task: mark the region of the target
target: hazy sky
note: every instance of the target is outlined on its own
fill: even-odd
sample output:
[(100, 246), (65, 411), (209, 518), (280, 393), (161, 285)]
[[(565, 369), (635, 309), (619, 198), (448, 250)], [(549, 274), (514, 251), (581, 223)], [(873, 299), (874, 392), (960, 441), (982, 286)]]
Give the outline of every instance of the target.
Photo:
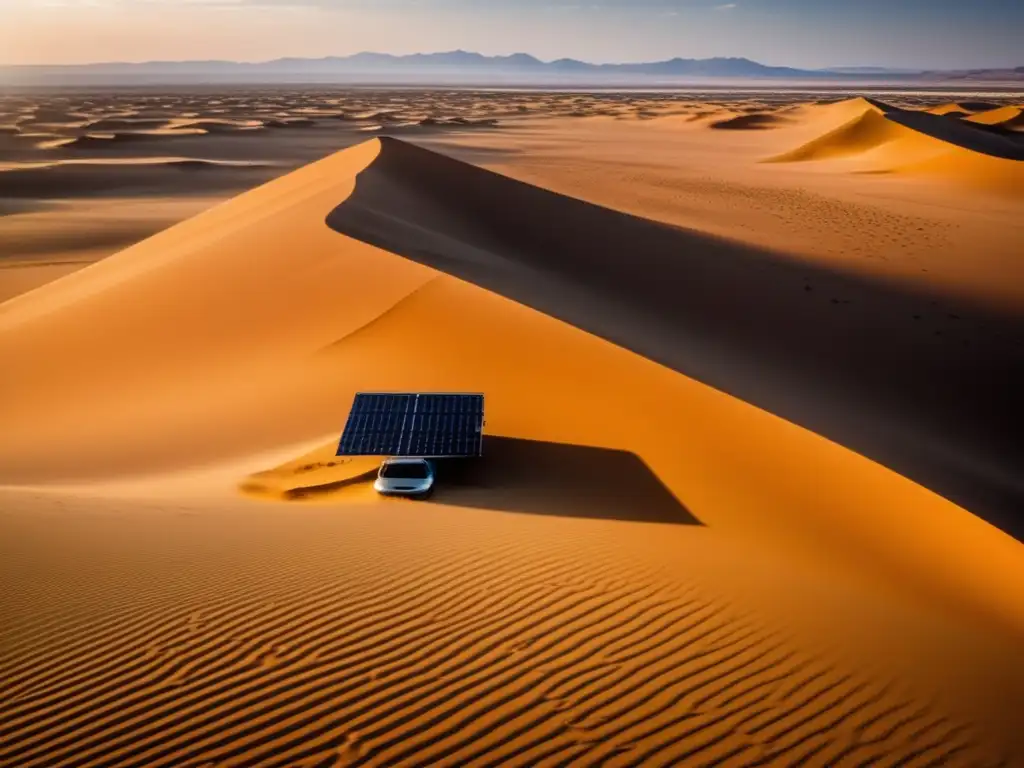
[(286, 56), (342, 55), (367, 50), (397, 53), (466, 49), (493, 55), (524, 51), (545, 59), (565, 56), (600, 62), (650, 61), (674, 57), (744, 56), (769, 64), (814, 67), (860, 65), (947, 68), (1024, 65), (1024, 53), (1018, 53), (1024, 25), (1024, 0), (678, 0), (0, 0), (0, 63), (67, 63), (169, 59), (210, 59), (263, 60)]

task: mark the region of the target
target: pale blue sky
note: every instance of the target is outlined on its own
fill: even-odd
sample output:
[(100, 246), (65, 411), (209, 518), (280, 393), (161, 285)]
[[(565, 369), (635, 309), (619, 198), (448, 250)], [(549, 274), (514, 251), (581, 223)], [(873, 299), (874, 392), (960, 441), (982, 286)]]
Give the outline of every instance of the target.
[(288, 56), (342, 55), (367, 50), (400, 53), (464, 49), (490, 54), (528, 52), (546, 60), (565, 56), (600, 62), (650, 61), (674, 57), (744, 56), (769, 64), (809, 67), (848, 65), (948, 68), (1024, 65), (1024, 53), (1018, 53), (1024, 22), (1024, 0), (734, 0), (383, 0), (0, 0), (0, 62), (5, 63), (77, 63), (90, 61), (223, 58), (253, 61)]

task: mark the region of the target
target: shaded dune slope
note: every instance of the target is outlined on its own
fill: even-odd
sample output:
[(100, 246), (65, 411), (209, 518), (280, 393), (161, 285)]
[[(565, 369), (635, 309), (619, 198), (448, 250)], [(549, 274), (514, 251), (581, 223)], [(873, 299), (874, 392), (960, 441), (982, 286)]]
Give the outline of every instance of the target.
[(1024, 327), (1020, 318), (999, 316), (900, 288), (807, 265), (731, 243), (635, 218), (532, 187), (401, 142), (383, 139), (381, 155), (359, 178), (354, 193), (328, 217), (328, 224), (337, 231), (471, 281), (564, 320), (829, 437), (936, 490), (1020, 538), (1024, 528), (1019, 512), (1024, 502), (1024, 467), (1011, 406), (1022, 383)]
[(91, 134), (70, 138), (64, 141), (59, 145), (62, 150), (100, 150), (116, 148), (120, 145), (144, 142), (157, 142), (173, 136), (169, 134), (124, 131), (105, 134), (95, 135)]
[[(274, 173), (274, 169), (267, 163), (234, 163), (212, 160), (184, 158), (169, 158), (146, 163), (110, 163), (117, 166), (114, 170), (101, 163), (54, 163), (0, 171), (0, 196), (10, 199), (59, 200), (69, 197), (113, 197), (144, 194), (158, 188), (163, 194), (204, 194), (219, 190), (240, 189), (263, 180)], [(193, 176), (197, 173), (205, 174), (204, 186), (198, 191)]]
[(1004, 134), (988, 130), (986, 125), (966, 120), (949, 120), (920, 111), (889, 107), (883, 114), (888, 120), (911, 129), (921, 134), (976, 153), (1002, 159), (1016, 161), (1024, 160), (1024, 139), (1014, 134)]
[[(999, 122), (1013, 117), (1012, 108), (1006, 108), (961, 119), (918, 110), (907, 110), (870, 99), (853, 99), (833, 106), (845, 108), (843, 112), (851, 120), (823, 136), (782, 156), (778, 159), (801, 160), (817, 159), (839, 154), (851, 154), (886, 143), (904, 140), (901, 149), (916, 148), (918, 154), (924, 154), (929, 147), (933, 153), (942, 148), (958, 147), (978, 154), (1008, 160), (1024, 160), (1024, 141), (1018, 135), (990, 130)], [(992, 114), (991, 122), (983, 116)]]

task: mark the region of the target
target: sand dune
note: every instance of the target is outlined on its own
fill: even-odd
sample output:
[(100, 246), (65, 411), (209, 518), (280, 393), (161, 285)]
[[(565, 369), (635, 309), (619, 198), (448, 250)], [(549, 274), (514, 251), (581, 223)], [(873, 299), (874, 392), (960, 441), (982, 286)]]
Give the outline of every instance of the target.
[(232, 135), (241, 134), (252, 134), (266, 127), (262, 121), (256, 120), (213, 120), (209, 119), (193, 120), (184, 119), (173, 124), (175, 130), (189, 129), (209, 133), (227, 133)]
[(315, 125), (315, 121), (308, 118), (285, 118), (283, 119), (273, 119), (265, 121), (265, 126), (269, 128), (308, 128)]
[[(24, 198), (36, 200), (65, 199), (69, 196), (82, 197), (117, 197), (158, 189), (165, 193), (207, 194), (215, 189), (229, 190), (245, 188), (274, 174), (269, 164), (207, 160), (186, 158), (157, 158), (146, 162), (112, 160), (108, 163), (63, 161), (50, 163), (24, 164), (0, 171), (0, 195), (12, 199)], [(205, 173), (207, 179), (200, 189), (188, 177), (192, 173)], [(119, 166), (116, 175), (110, 172), (109, 165)]]
[(936, 115), (943, 115), (962, 116), (971, 114), (971, 111), (957, 102), (948, 103), (929, 108), (927, 111)]
[[(639, 764), (810, 765), (936, 761), (953, 766), (1011, 765), (985, 731), (909, 685), (872, 677), (867, 668), (835, 667), (827, 651), (792, 645), (793, 626), (784, 632), (731, 600), (742, 590), (773, 606), (810, 599), (830, 613), (791, 565), (758, 585), (748, 576), (765, 565), (741, 548), (730, 552), (702, 528), (500, 514), (435, 507), (430, 514), (404, 505), (293, 510), (221, 505), (71, 502), (73, 517), (54, 534), (45, 527), (62, 516), (57, 502), (43, 499), (38, 515), (2, 515), (4, 560), (48, 580), (24, 595), (41, 607), (81, 606), (44, 647), (31, 647), (25, 630), (10, 637), (0, 758), (20, 766), (177, 765), (480, 765)], [(56, 556), (41, 563), (6, 547), (13, 536), (46, 536)], [(72, 576), (72, 563), (97, 557), (135, 571), (132, 588), (114, 572)], [(863, 591), (848, 587), (842, 592), (848, 606), (864, 600)], [(907, 621), (905, 635), (920, 642), (922, 629)], [(874, 626), (875, 614), (863, 609), (860, 620)]]
[(86, 124), (89, 131), (104, 132), (111, 132), (134, 131), (166, 127), (169, 121), (167, 119), (155, 118), (103, 118)]
[[(23, 588), (0, 593), (0, 763), (22, 766), (335, 765), (895, 765), (1012, 766), (1024, 759), (1018, 716), (1024, 701), (1019, 651), (1024, 629), (1021, 544), (978, 517), (1018, 532), (1022, 473), (1012, 407), (1020, 388), (1022, 328), (1017, 316), (626, 214), (546, 191), (386, 137), (367, 141), (269, 182), (65, 278), (0, 305), (0, 482), (17, 487), (0, 490), (0, 561)], [(373, 462), (338, 461), (332, 450), (352, 395), (361, 389), (469, 389), (488, 393), (487, 459), (446, 482), (429, 505), (379, 500), (367, 485)], [(834, 127), (865, 105), (844, 103), (793, 113), (794, 131)], [(39, 169), (38, 174), (82, 172), (82, 165)]]
[[(882, 461), (1008, 524), (1021, 504), (1020, 468), (1007, 464), (1015, 438), (1006, 431), (1002, 408), (1010, 402), (1020, 360), (1005, 345), (985, 342), (990, 332), (1022, 339), (1019, 322), (986, 314), (981, 308), (946, 309), (943, 328), (923, 326), (912, 308), (929, 306), (929, 299), (833, 272), (800, 265), (699, 235), (674, 231), (515, 183), (407, 145), (391, 142), (348, 200), (328, 221), (338, 230), (509, 295), (814, 429)], [(545, 217), (565, 225), (555, 230), (512, 227), (509, 211), (530, 210), (542, 205)], [(985, 381), (985, 395), (972, 395), (979, 370), (1004, 373)], [(857, 344), (835, 350), (834, 339), (857, 326)], [(472, 254), (487, 252), (501, 241), (502, 257), (481, 261)], [(554, 252), (560, 254), (557, 271), (544, 267)], [(1001, 392), (990, 389), (995, 378), (1011, 387)], [(858, 402), (855, 421), (846, 417), (851, 402)], [(872, 371), (882, 358), (886, 360), (884, 375)], [(695, 328), (706, 328), (707, 337), (694, 336)], [(425, 169), (406, 177), (405, 168)]]
[(848, 122), (797, 148), (772, 158), (771, 162), (797, 162), (840, 159), (853, 163), (853, 170), (876, 173), (906, 172), (940, 176), (1015, 197), (1024, 193), (1024, 140), (1011, 133), (1000, 134), (984, 130), (985, 126), (921, 111), (903, 110), (872, 102)]
[(130, 132), (124, 132), (97, 134), (87, 134), (49, 145), (53, 148), (58, 148), (70, 150), (102, 150), (111, 149), (123, 144), (157, 141), (170, 134), (135, 131)]
[[(834, 106), (833, 115), (840, 111), (852, 119), (838, 127), (836, 131), (790, 153), (786, 157), (793, 159), (817, 159), (836, 154), (851, 154), (902, 140), (899, 148), (893, 148), (893, 155), (900, 150), (915, 148), (918, 154), (935, 151), (944, 144), (1003, 159), (1019, 160), (1024, 158), (1024, 143), (1014, 136), (1005, 136), (979, 129), (978, 125), (965, 120), (947, 119), (918, 110), (904, 110), (874, 100), (857, 99)], [(901, 132), (900, 127), (910, 129)]]
[[(330, 345), (395, 306), (448, 288), (429, 288), (432, 271), (317, 227), (317, 215), (328, 216), (335, 228), (388, 247), (498, 290), (798, 420), (808, 421), (919, 475), (936, 488), (968, 497), (971, 508), (1011, 526), (1019, 490), (1014, 485), (1013, 430), (997, 416), (1001, 396), (987, 385), (984, 400), (966, 396), (973, 384), (949, 366), (950, 353), (965, 356), (964, 370), (1013, 370), (1012, 345), (988, 341), (987, 319), (978, 313), (940, 322), (946, 333), (965, 334), (972, 346), (951, 343), (911, 317), (916, 299), (832, 274), (810, 278), (817, 295), (804, 291), (809, 269), (773, 263), (743, 249), (566, 200), (394, 141), (370, 142), (274, 182), (44, 290), (6, 304), (0, 318), (6, 360), (35, 358), (53, 361), (46, 367), (22, 365), (5, 382), (5, 403), (22, 403), (17, 412), (4, 413), (10, 439), (1, 457), (9, 481), (163, 467), (300, 441), (337, 427), (337, 402), (345, 396), (336, 376), (302, 375), (301, 357)], [(548, 262), (544, 254), (562, 252), (562, 269), (578, 271), (573, 259), (606, 255), (571, 287), (562, 275), (518, 260), (466, 261), (468, 247), (485, 254), (490, 233), (500, 232), (507, 247)], [(558, 231), (505, 231), (501, 211), (533, 210), (538, 206), (567, 227)], [(63, 404), (50, 367), (58, 362), (76, 371), (76, 398)], [(259, 253), (279, 254), (244, 282), (229, 276)], [(348, 203), (330, 213), (352, 179), (352, 163), (371, 163)], [(833, 353), (835, 334), (852, 325), (861, 328), (859, 344)], [(231, 246), (216, 236), (217, 259), (203, 256), (208, 231), (231, 231)], [(187, 384), (172, 373), (182, 367), (208, 366), (206, 379)], [(108, 396), (123, 379), (135, 382), (135, 405)], [(290, 217), (302, 211), (304, 247), (296, 251)], [(251, 413), (270, 398), (280, 412), (253, 422)], [(709, 432), (687, 450), (707, 451), (717, 427), (703, 419)], [(755, 363), (754, 389), (742, 389), (736, 375)], [(626, 365), (611, 359), (586, 364), (582, 369), (612, 371)], [(382, 377), (387, 361), (373, 355), (376, 385), (395, 386)], [(680, 276), (678, 286), (664, 280), (668, 251)], [(869, 375), (868, 354), (886, 364), (885, 377)], [(575, 441), (593, 444), (608, 427), (596, 425), (597, 433), (576, 433)], [(682, 447), (673, 443), (654, 465), (669, 465)], [(142, 447), (131, 436), (140, 430), (163, 437)], [(959, 452), (936, 456), (924, 446), (959, 445)], [(645, 312), (631, 311), (629, 295), (646, 295)], [(399, 370), (407, 385), (438, 385), (427, 377), (410, 382), (405, 363)], [(432, 221), (409, 246), (404, 233), (426, 221)], [(885, 445), (864, 441), (888, 422)], [(627, 239), (636, 262), (617, 267)], [(602, 243), (575, 239), (596, 227)], [(521, 416), (495, 426), (519, 432)], [(203, 427), (213, 411), (219, 414), (214, 433)], [(345, 242), (346, 259), (325, 258)], [(214, 293), (194, 293), (186, 285), (210, 285)], [(714, 285), (720, 278), (733, 284), (727, 295)], [(615, 328), (600, 324), (615, 306)], [(842, 418), (852, 402), (858, 409), (855, 420)], [(467, 297), (434, 305), (467, 306)], [(296, 357), (294, 371), (278, 361)], [(549, 340), (543, 348), (554, 354), (559, 345)], [(556, 433), (523, 435), (558, 440)], [(692, 331), (703, 327), (713, 334), (703, 338)], [(29, 404), (47, 409), (45, 420)], [(1001, 378), (1015, 392), (1014, 377)]]
[(785, 118), (775, 115), (755, 112), (712, 122), (709, 124), (711, 128), (718, 129), (741, 130), (757, 130), (774, 128), (785, 122)]
[(966, 101), (950, 102), (924, 108), (924, 111), (937, 115), (949, 115), (953, 116), (968, 115), (984, 112), (998, 108), (1000, 104), (984, 101)]
[(1010, 106), (1005, 106), (974, 114), (965, 119), (969, 122), (1011, 129), (1024, 128), (1024, 111), (1020, 107)]

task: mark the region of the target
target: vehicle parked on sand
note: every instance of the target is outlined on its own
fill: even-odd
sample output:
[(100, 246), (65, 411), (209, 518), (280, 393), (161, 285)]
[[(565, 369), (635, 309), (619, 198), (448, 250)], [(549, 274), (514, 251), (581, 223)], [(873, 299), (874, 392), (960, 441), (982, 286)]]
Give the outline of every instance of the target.
[(380, 468), (373, 488), (382, 495), (400, 496), (424, 498), (430, 494), (434, 486), (435, 474), (433, 464), (427, 459), (415, 457), (396, 457), (385, 459)]

